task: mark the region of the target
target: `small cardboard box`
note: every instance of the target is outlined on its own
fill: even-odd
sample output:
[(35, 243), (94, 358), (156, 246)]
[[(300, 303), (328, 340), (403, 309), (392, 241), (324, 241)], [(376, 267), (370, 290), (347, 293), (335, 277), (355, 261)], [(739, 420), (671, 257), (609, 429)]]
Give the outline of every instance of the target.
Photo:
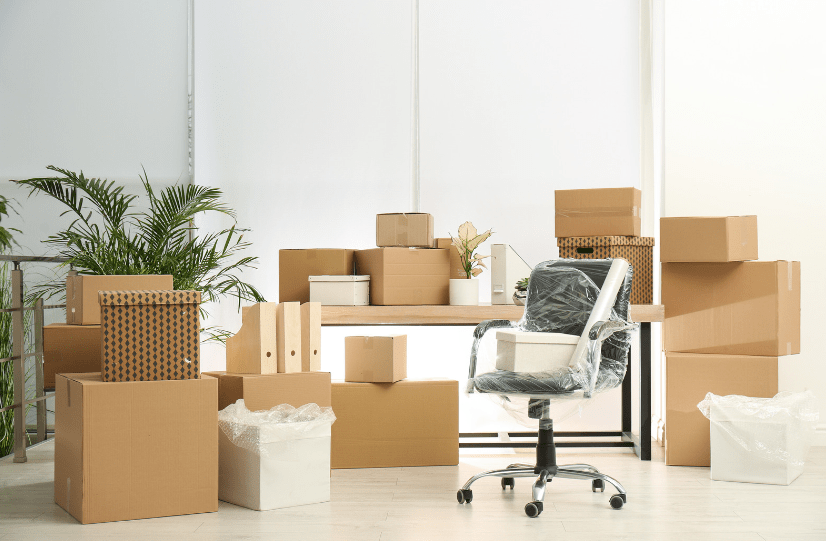
[(449, 288), (450, 266), (449, 249), (384, 248), (356, 251), (356, 265), (358, 274), (370, 275), (370, 297), (372, 305), (449, 305)]
[(449, 279), (467, 279), (467, 275), (463, 268), (459, 252), (455, 246), (453, 246), (451, 238), (437, 238), (435, 241), (436, 248), (443, 249), (448, 249), (450, 254), (450, 272)]
[(352, 382), (392, 383), (407, 378), (407, 335), (396, 335), (394, 336), (351, 336), (345, 337), (345, 381)]
[(712, 353), (739, 355), (775, 356), (797, 354), (800, 350), (801, 271), (799, 262), (783, 261), (760, 261), (728, 263), (663, 263), (661, 296), (665, 309), (663, 338), (665, 351), (672, 352)]
[(200, 343), (200, 316), (199, 311), (200, 291), (101, 291), (99, 295), (101, 308), (101, 355), (103, 380), (107, 382), (197, 379), (199, 375)]
[(173, 275), (75, 275), (66, 277), (66, 323), (76, 325), (99, 325), (101, 321), (100, 307), (98, 297), (99, 291), (156, 290), (173, 290)]
[(310, 276), (310, 301), (331, 306), (364, 306), (369, 305), (369, 296), (370, 276), (364, 275), (349, 275), (347, 276)]
[(667, 465), (688, 466), (710, 466), (710, 423), (697, 406), (705, 397), (708, 392), (723, 396), (733, 394), (756, 397), (772, 397), (778, 392), (778, 357), (743, 356), (735, 355), (667, 353), (666, 358), (666, 378), (665, 461)]
[(243, 397), (247, 408), (252, 411), (268, 410), (278, 405), (285, 403), (298, 407), (308, 403), (315, 403), (322, 407), (331, 407), (331, 378), (328, 372), (304, 372), (280, 374), (235, 374), (224, 372), (209, 372), (204, 374), (218, 379), (218, 410), (223, 409)]
[(55, 387), (55, 376), (60, 373), (100, 372), (101, 368), (101, 325), (74, 325), (59, 323), (43, 326), (43, 359), (44, 387), (50, 389)]
[(268, 374), (277, 372), (276, 333), (276, 303), (257, 303), (242, 310), (242, 326), (236, 334), (227, 338), (226, 343), (226, 367), (228, 372), (239, 373)]
[(631, 304), (651, 304), (653, 300), (653, 247), (656, 240), (652, 237), (607, 236), (609, 237), (569, 237), (557, 239), (560, 258), (581, 259), (623, 258), (633, 267), (633, 275), (631, 295), (630, 300)]
[(350, 249), (280, 249), (279, 254), (279, 302), (310, 302), (310, 287), (308, 279), (310, 275), (354, 275), (354, 250)]
[(735, 216), (733, 217), (672, 217), (660, 219), (660, 262), (725, 262), (758, 260), (757, 216)]
[(641, 233), (641, 190), (634, 188), (607, 188), (599, 189), (555, 190), (555, 236), (559, 238), (566, 237), (622, 236), (632, 236), (639, 237)]
[(417, 247), (430, 248), (434, 246), (434, 220), (432, 215), (425, 213), (388, 213), (376, 215), (376, 246), (381, 247)]
[(335, 382), (332, 386), (332, 406), (337, 418), (332, 428), (332, 441), (331, 468), (362, 468), (457, 465), (459, 459), (458, 382), (449, 380), (428, 380), (420, 381), (405, 380), (390, 384)]
[(218, 511), (218, 454), (217, 381), (213, 378), (173, 381), (103, 383), (99, 373), (86, 374), (58, 374), (56, 382), (55, 410), (54, 497), (56, 503), (83, 524), (211, 512)]

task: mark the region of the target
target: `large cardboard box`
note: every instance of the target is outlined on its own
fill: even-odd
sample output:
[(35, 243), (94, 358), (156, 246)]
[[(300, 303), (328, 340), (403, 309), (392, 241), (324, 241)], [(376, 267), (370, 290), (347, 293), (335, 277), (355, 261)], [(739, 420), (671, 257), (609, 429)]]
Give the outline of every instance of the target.
[(372, 305), (449, 305), (449, 288), (450, 266), (449, 249), (384, 248), (368, 249), (355, 252), (357, 274), (371, 275), (370, 284), (370, 299)]
[(441, 249), (448, 249), (450, 254), (449, 261), (450, 268), (449, 279), (467, 279), (467, 275), (464, 270), (461, 262), (461, 258), (458, 250), (452, 243), (452, 239), (448, 237), (449, 238), (439, 238), (435, 239), (435, 247)]
[(710, 466), (710, 423), (697, 406), (705, 397), (708, 392), (723, 396), (733, 394), (755, 397), (772, 397), (778, 392), (778, 357), (743, 356), (735, 355), (668, 353), (666, 357), (666, 378), (665, 461), (667, 465), (688, 466)]
[(555, 237), (626, 236), (641, 236), (641, 191), (635, 188), (607, 188), (599, 189), (555, 190)]
[(715, 263), (662, 263), (662, 302), (665, 306), (664, 349), (670, 352), (714, 353), (741, 355), (777, 356), (800, 353), (800, 263), (788, 261), (764, 261), (758, 262)]
[(101, 325), (74, 325), (59, 323), (43, 326), (43, 361), (44, 387), (50, 389), (55, 387), (55, 375), (61, 373), (99, 372), (101, 368)]
[(55, 415), (54, 501), (83, 524), (218, 511), (218, 456), (217, 381), (213, 378), (171, 381), (103, 383), (99, 374), (58, 374), (56, 382)]
[(758, 260), (757, 216), (734, 216), (732, 217), (668, 217), (660, 219), (660, 262), (724, 262)]
[(279, 254), (279, 302), (310, 302), (310, 296), (309, 275), (354, 275), (354, 250), (348, 249), (280, 249)]
[(100, 324), (101, 318), (98, 291), (156, 290), (173, 290), (173, 275), (69, 275), (66, 280), (66, 323), (77, 325), (95, 325)]
[(407, 335), (396, 335), (394, 336), (351, 336), (345, 337), (345, 382), (355, 382), (391, 383), (407, 378)]
[(557, 239), (560, 258), (583, 259), (623, 258), (633, 267), (633, 279), (630, 300), (631, 304), (651, 304), (653, 300), (653, 247), (656, 240), (652, 237), (608, 236), (610, 237), (569, 237)]
[(337, 418), (332, 428), (332, 449), (331, 464), (333, 468), (359, 468), (458, 465), (458, 382), (447, 380), (404, 381), (388, 384), (335, 382), (332, 386), (332, 406)]
[(376, 247), (420, 247), (429, 248), (434, 246), (434, 220), (432, 215), (425, 213), (388, 213), (377, 215), (376, 224)]
[(101, 291), (99, 295), (101, 308), (101, 355), (103, 380), (108, 382), (195, 379), (199, 377), (200, 339), (200, 291)]
[(252, 411), (267, 410), (284, 403), (297, 407), (310, 403), (315, 403), (321, 407), (331, 407), (331, 378), (329, 372), (305, 372), (278, 374), (235, 374), (224, 372), (208, 372), (203, 374), (216, 378), (219, 384), (218, 391), (218, 410), (222, 409), (242, 398), (247, 408)]
[(257, 303), (242, 310), (242, 326), (236, 334), (227, 338), (226, 345), (226, 367), (228, 372), (239, 373), (268, 374), (277, 372), (276, 327), (276, 303)]

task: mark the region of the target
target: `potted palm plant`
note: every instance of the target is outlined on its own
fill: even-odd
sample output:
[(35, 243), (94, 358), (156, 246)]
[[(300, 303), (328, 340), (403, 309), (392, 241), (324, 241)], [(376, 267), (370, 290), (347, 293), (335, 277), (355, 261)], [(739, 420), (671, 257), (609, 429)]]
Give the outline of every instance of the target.
[(492, 235), (492, 229), (479, 234), (471, 222), (466, 222), (459, 227), (457, 237), (451, 236), (452, 244), (458, 251), (462, 267), (467, 277), (458, 279), (450, 279), (450, 305), (478, 305), (479, 299), (479, 289), (478, 280), (474, 278), (480, 274), (486, 266), (482, 260), (488, 257), (474, 253), (478, 246)]

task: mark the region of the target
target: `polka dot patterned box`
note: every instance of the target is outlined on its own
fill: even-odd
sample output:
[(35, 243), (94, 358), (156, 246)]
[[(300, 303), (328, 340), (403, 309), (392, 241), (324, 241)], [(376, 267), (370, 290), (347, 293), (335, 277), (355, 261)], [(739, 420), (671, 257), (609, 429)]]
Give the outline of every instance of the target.
[(109, 382), (199, 379), (200, 335), (199, 311), (200, 291), (100, 291), (99, 296), (101, 311), (101, 357), (103, 381)]

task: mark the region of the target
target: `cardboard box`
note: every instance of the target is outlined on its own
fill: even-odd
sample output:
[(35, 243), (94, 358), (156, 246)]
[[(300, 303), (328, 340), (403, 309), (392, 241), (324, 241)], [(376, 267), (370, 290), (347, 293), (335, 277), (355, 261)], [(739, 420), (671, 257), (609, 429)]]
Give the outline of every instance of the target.
[(358, 250), (355, 255), (358, 274), (370, 274), (370, 297), (372, 305), (449, 305), (449, 249), (382, 248), (367, 250)]
[(301, 336), (301, 316), (300, 303), (296, 302), (279, 303), (276, 309), (276, 337), (277, 369), (279, 373), (302, 372)]
[(360, 382), (391, 383), (407, 378), (407, 335), (396, 335), (394, 336), (351, 336), (345, 337), (345, 382)]
[(277, 372), (276, 327), (276, 303), (258, 303), (243, 309), (242, 314), (242, 326), (236, 334), (227, 338), (226, 345), (226, 367), (228, 372), (239, 373), (268, 374)]
[(100, 307), (98, 297), (98, 291), (156, 290), (173, 290), (173, 275), (75, 275), (66, 277), (66, 323), (77, 325), (99, 325), (101, 321)]
[(758, 260), (757, 216), (735, 216), (733, 217), (678, 217), (660, 218), (660, 262), (725, 262)]
[(652, 237), (607, 236), (609, 237), (570, 237), (557, 239), (560, 258), (581, 259), (623, 258), (633, 267), (633, 275), (631, 295), (630, 300), (631, 304), (651, 304), (653, 300), (653, 247), (656, 240)]
[(103, 380), (107, 382), (198, 379), (200, 371), (200, 316), (199, 311), (200, 291), (101, 291), (99, 295), (101, 308), (101, 355)]
[(376, 220), (376, 247), (419, 247), (430, 248), (434, 246), (434, 220), (432, 215), (425, 213), (389, 213), (385, 214), (378, 214)]
[(639, 237), (641, 233), (641, 191), (635, 188), (607, 188), (599, 189), (555, 190), (555, 237), (627, 236)]
[(310, 289), (308, 277), (312, 275), (354, 275), (354, 250), (348, 249), (281, 249), (279, 253), (279, 302), (310, 302)]
[(301, 368), (303, 372), (320, 370), (321, 336), (321, 304), (313, 302), (301, 304), (301, 325), (302, 341), (301, 345), (302, 357)]
[(331, 468), (359, 468), (458, 465), (458, 381), (436, 380), (417, 381), (405, 380), (390, 384), (335, 382), (332, 386), (332, 406), (337, 418), (332, 428), (332, 441)]
[(671, 352), (716, 353), (724, 354), (772, 356), (796, 354), (800, 352), (800, 263), (787, 261), (712, 263), (663, 263), (661, 297), (666, 309), (663, 336), (665, 350)]
[(366, 275), (349, 275), (347, 276), (310, 276), (310, 301), (332, 306), (364, 306), (369, 305), (369, 295), (370, 277)]
[(101, 368), (101, 325), (74, 325), (59, 323), (43, 326), (43, 359), (44, 387), (50, 389), (55, 387), (55, 376), (60, 373), (100, 372)]
[(436, 248), (449, 250), (449, 263), (450, 267), (449, 276), (450, 279), (467, 279), (467, 275), (464, 270), (461, 261), (460, 255), (457, 249), (452, 244), (452, 238), (438, 238), (434, 240)]
[(213, 378), (173, 381), (103, 383), (99, 373), (86, 374), (61, 374), (57, 376), (55, 403), (54, 497), (56, 503), (83, 524), (209, 512), (218, 511), (218, 460), (217, 381)]
[(710, 466), (710, 422), (696, 407), (705, 397), (708, 392), (723, 396), (733, 394), (755, 397), (772, 397), (778, 392), (778, 357), (741, 356), (735, 355), (667, 353), (666, 358), (666, 378), (665, 461), (667, 465), (688, 466)]
[(204, 374), (218, 379), (218, 409), (220, 410), (242, 398), (245, 400), (246, 407), (253, 411), (268, 410), (278, 405), (286, 403), (296, 407), (309, 403), (315, 403), (322, 407), (331, 407), (331, 383), (330, 372), (303, 372), (284, 374), (235, 374), (224, 372), (209, 372)]

